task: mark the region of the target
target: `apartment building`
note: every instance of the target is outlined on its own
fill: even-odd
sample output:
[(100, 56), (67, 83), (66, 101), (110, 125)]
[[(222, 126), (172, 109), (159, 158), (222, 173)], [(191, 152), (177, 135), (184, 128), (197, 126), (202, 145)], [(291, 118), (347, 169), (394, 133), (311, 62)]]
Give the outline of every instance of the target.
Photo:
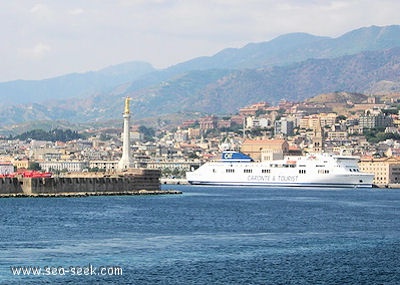
[(382, 113), (381, 110), (367, 110), (363, 116), (362, 114), (359, 118), (359, 123), (360, 127), (369, 129), (374, 128), (380, 128), (393, 126), (393, 118)]
[(386, 186), (390, 184), (396, 184), (400, 183), (400, 157), (387, 157), (383, 158), (363, 157), (359, 163), (360, 170), (363, 172), (374, 173), (375, 175), (373, 183), (379, 186)]

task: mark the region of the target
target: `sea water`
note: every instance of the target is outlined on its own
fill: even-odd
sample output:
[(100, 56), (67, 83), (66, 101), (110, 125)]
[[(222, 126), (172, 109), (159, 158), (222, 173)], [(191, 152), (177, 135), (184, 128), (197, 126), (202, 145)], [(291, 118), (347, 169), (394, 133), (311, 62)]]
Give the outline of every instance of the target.
[[(400, 284), (400, 190), (366, 189), (288, 189), (263, 188), (199, 187), (170, 185), (162, 188), (184, 191), (182, 195), (84, 197), (78, 198), (0, 198), (0, 284)], [(41, 269), (40, 273), (24, 275), (20, 268), (28, 269), (32, 267)], [(106, 270), (100, 275), (99, 267)]]

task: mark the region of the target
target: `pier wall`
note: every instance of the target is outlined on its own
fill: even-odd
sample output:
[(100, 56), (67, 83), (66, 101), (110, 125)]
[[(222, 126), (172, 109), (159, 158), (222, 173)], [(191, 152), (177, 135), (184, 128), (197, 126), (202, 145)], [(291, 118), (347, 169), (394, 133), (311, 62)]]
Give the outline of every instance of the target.
[(22, 194), (24, 193), (19, 180), (18, 178), (0, 178), (0, 195), (9, 195)]
[(87, 175), (78, 176), (41, 178), (4, 178), (0, 179), (0, 196), (13, 196), (17, 195), (26, 196), (35, 196), (43, 194), (55, 195), (62, 194), (94, 194), (133, 193), (143, 190), (157, 191), (161, 189), (159, 180), (160, 174), (160, 170), (138, 169), (124, 174), (108, 176), (110, 175), (97, 176)]

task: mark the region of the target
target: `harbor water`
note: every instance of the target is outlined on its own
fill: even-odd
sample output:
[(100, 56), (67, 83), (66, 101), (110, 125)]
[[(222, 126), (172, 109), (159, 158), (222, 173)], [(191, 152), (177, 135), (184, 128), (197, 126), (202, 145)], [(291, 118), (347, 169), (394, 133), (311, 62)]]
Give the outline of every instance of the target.
[(162, 189), (175, 189), (184, 192), (179, 195), (139, 196), (103, 196), (71, 198), (0, 198), (0, 284), (400, 284), (400, 189), (296, 189), (209, 187), (195, 187), (187, 185), (163, 185)]

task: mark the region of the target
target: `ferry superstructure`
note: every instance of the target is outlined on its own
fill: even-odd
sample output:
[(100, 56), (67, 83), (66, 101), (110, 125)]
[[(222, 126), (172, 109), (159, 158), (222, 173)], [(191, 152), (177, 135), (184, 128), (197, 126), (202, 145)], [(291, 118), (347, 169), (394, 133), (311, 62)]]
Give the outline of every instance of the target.
[(358, 165), (359, 157), (351, 156), (327, 154), (309, 154), (305, 156), (287, 156), (282, 159), (259, 162), (255, 162), (248, 156), (239, 152), (233, 151), (224, 151), (220, 160), (205, 163), (197, 169), (191, 172), (186, 172), (186, 177), (189, 183), (195, 185), (257, 186), (302, 187), (323, 187), (346, 188), (370, 188), (372, 185), (374, 174), (360, 172)]

